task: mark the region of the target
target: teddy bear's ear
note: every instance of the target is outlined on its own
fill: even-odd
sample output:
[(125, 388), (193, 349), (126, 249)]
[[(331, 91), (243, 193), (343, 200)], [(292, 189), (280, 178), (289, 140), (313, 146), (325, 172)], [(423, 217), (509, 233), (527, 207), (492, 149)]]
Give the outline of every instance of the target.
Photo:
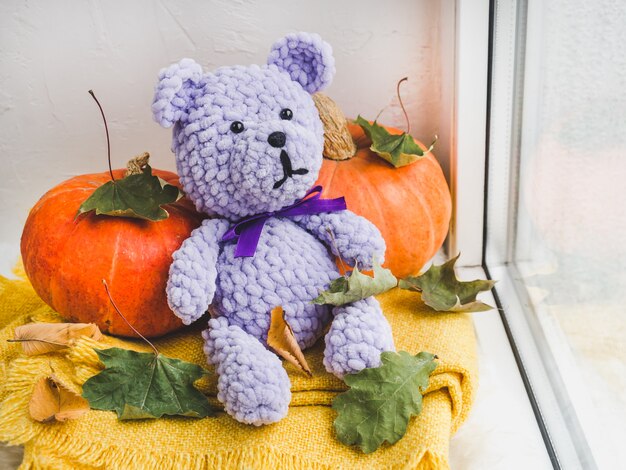
[(274, 64), (280, 69), (289, 73), (292, 79), (301, 84), (306, 91), (312, 94), (321, 90), (330, 84), (335, 72), (335, 64), (331, 46), (322, 40), (319, 34), (300, 32), (288, 35), (275, 42), (271, 49), (268, 59), (268, 65)]
[(190, 100), (190, 91), (197, 85), (203, 74), (201, 66), (191, 59), (186, 58), (161, 70), (159, 74), (159, 80), (155, 88), (155, 92), (152, 107), (152, 111), (154, 120), (164, 127), (168, 128), (179, 121), (188, 108)]

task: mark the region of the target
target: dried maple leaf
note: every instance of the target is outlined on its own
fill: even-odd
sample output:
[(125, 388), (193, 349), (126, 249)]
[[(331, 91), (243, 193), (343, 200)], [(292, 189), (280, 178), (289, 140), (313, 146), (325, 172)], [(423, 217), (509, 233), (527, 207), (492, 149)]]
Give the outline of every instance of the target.
[(206, 397), (192, 385), (207, 372), (198, 365), (180, 360), (166, 357), (159, 353), (146, 353), (118, 348), (111, 348), (104, 350), (95, 350), (100, 360), (105, 366), (104, 370), (88, 379), (83, 385), (83, 397), (87, 399), (93, 409), (104, 410), (115, 410), (120, 420), (155, 418), (178, 415), (201, 418), (215, 415)]
[(42, 377), (35, 385), (29, 404), (29, 412), (31, 417), (38, 422), (65, 421), (69, 419), (77, 419), (87, 412), (90, 408), (88, 402), (79, 395), (67, 389), (53, 376)]
[(96, 189), (81, 205), (77, 215), (94, 210), (96, 214), (136, 218), (154, 221), (162, 220), (169, 217), (169, 213), (161, 206), (173, 203), (179, 200), (184, 195), (177, 187), (166, 182), (157, 176), (152, 174), (152, 168), (147, 163), (140, 174), (131, 174), (121, 179), (109, 181)]
[(97, 341), (101, 339), (102, 335), (97, 325), (92, 323), (31, 323), (19, 326), (15, 329), (14, 338), (8, 342), (21, 342), (25, 355), (37, 355), (60, 350), (70, 346), (73, 342), (84, 335)]
[(425, 272), (418, 276), (408, 277), (399, 281), (399, 287), (403, 289), (420, 292), (424, 303), (436, 311), (459, 312), (478, 312), (494, 308), (476, 299), (480, 292), (489, 291), (494, 286), (495, 281), (487, 280), (459, 281), (456, 277), (454, 267), (459, 255), (439, 266), (433, 265)]
[(349, 276), (342, 276), (332, 281), (327, 290), (321, 292), (318, 297), (313, 300), (312, 303), (321, 305), (326, 304), (340, 306), (383, 293), (397, 286), (398, 281), (389, 269), (383, 268), (378, 261), (376, 257), (373, 257), (373, 277), (363, 274), (356, 265)]
[(397, 168), (408, 165), (423, 158), (427, 154), (431, 152), (437, 140), (436, 137), (429, 147), (425, 149), (420, 146), (411, 135), (407, 133), (395, 134), (390, 134), (387, 129), (380, 125), (375, 121), (371, 123), (363, 118), (359, 115), (355, 121), (365, 132), (372, 142), (370, 149), (374, 152)]
[(312, 373), (294, 335), (291, 327), (286, 321), (284, 317), (284, 311), (282, 307), (278, 306), (271, 310), (271, 319), (268, 334), (267, 343), (277, 354), (312, 377)]

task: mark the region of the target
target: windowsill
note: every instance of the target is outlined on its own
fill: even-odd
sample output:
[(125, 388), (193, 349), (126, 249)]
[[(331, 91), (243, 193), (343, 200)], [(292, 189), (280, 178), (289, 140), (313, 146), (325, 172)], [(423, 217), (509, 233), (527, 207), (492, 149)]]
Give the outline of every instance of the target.
[[(477, 342), (479, 365), (479, 387), (473, 409), (468, 419), (451, 441), (450, 454), (450, 468), (459, 470), (510, 469), (523, 469), (530, 468), (538, 470), (553, 468), (543, 441), (498, 311), (494, 309), (487, 312), (473, 313)], [(479, 267), (466, 267), (457, 269), (457, 276), (463, 280), (485, 278), (483, 269)], [(497, 305), (492, 295), (489, 293), (482, 296), (482, 300), (493, 306)]]
[[(469, 470), (505, 468), (510, 469), (520, 468), (553, 469), (543, 442), (498, 312), (494, 310), (474, 314), (474, 323), (476, 331), (480, 370), (479, 385), (473, 409), (467, 421), (452, 439), (450, 449), (450, 465), (452, 469)], [(19, 247), (0, 243), (0, 275), (10, 276), (12, 268), (18, 258)], [(19, 461), (19, 455), (14, 448), (0, 447), (0, 468), (15, 468)], [(461, 279), (472, 279), (484, 276), (483, 269), (477, 268), (459, 268), (458, 274)], [(491, 305), (496, 305), (492, 295), (484, 295), (483, 300)]]

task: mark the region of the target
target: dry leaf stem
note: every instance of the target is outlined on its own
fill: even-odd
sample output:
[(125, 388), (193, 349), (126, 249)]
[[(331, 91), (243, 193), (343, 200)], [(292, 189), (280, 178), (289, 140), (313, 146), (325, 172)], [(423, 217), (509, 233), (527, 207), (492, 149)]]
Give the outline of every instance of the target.
[(33, 342), (39, 342), (62, 347), (67, 347), (67, 344), (50, 341), (49, 340), (39, 339), (31, 338), (33, 339), (7, 339), (7, 342), (24, 343), (35, 341)]
[(113, 182), (115, 182), (115, 180), (112, 169), (111, 158), (111, 153), (110, 140), (107, 122), (103, 109), (100, 103), (96, 97), (92, 89), (87, 92), (92, 96), (99, 108), (104, 122), (106, 136), (107, 144), (108, 163), (110, 175)]
[(121, 312), (114, 301), (112, 297), (106, 280), (101, 279), (110, 302), (117, 313), (135, 333), (139, 336), (148, 344), (149, 344), (154, 351), (155, 355), (159, 356), (159, 352), (152, 342), (151, 342), (136, 329), (126, 318)]
[(407, 112), (402, 100), (400, 93), (400, 86), (403, 82), (408, 81), (408, 77), (404, 77), (397, 83), (397, 87), (396, 91), (399, 103), (404, 114), (405, 120), (407, 124), (407, 129), (406, 133), (410, 135), (410, 123)]

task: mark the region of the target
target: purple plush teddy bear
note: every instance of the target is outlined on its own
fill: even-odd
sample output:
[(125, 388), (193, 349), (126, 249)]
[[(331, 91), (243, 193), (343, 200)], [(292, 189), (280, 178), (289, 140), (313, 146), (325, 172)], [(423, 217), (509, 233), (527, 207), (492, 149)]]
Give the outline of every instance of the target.
[[(339, 274), (335, 264), (336, 255), (365, 269), (370, 268), (373, 256), (383, 257), (386, 245), (375, 225), (347, 210), (278, 212), (304, 198), (316, 180), (322, 163), (323, 127), (311, 95), (330, 84), (335, 71), (331, 47), (316, 34), (298, 33), (289, 35), (274, 43), (266, 65), (223, 67), (206, 74), (196, 62), (187, 58), (161, 71), (152, 107), (154, 118), (162, 127), (173, 127), (173, 148), (183, 189), (199, 210), (211, 216), (175, 251), (166, 288), (170, 307), (187, 325), (201, 317), (211, 304), (213, 317), (203, 334), (208, 361), (215, 366), (218, 376), (218, 397), (228, 413), (241, 422), (259, 425), (278, 421), (286, 415), (291, 396), (289, 378), (278, 357), (266, 347), (271, 309), (281, 306), (302, 350), (314, 344), (333, 320), (325, 339), (324, 366), (338, 377), (380, 364), (380, 352), (394, 350), (390, 327), (374, 297), (336, 308), (311, 303)], [(232, 227), (243, 220), (257, 229), (246, 247)], [(256, 224), (248, 221), (258, 214), (264, 214)]]

